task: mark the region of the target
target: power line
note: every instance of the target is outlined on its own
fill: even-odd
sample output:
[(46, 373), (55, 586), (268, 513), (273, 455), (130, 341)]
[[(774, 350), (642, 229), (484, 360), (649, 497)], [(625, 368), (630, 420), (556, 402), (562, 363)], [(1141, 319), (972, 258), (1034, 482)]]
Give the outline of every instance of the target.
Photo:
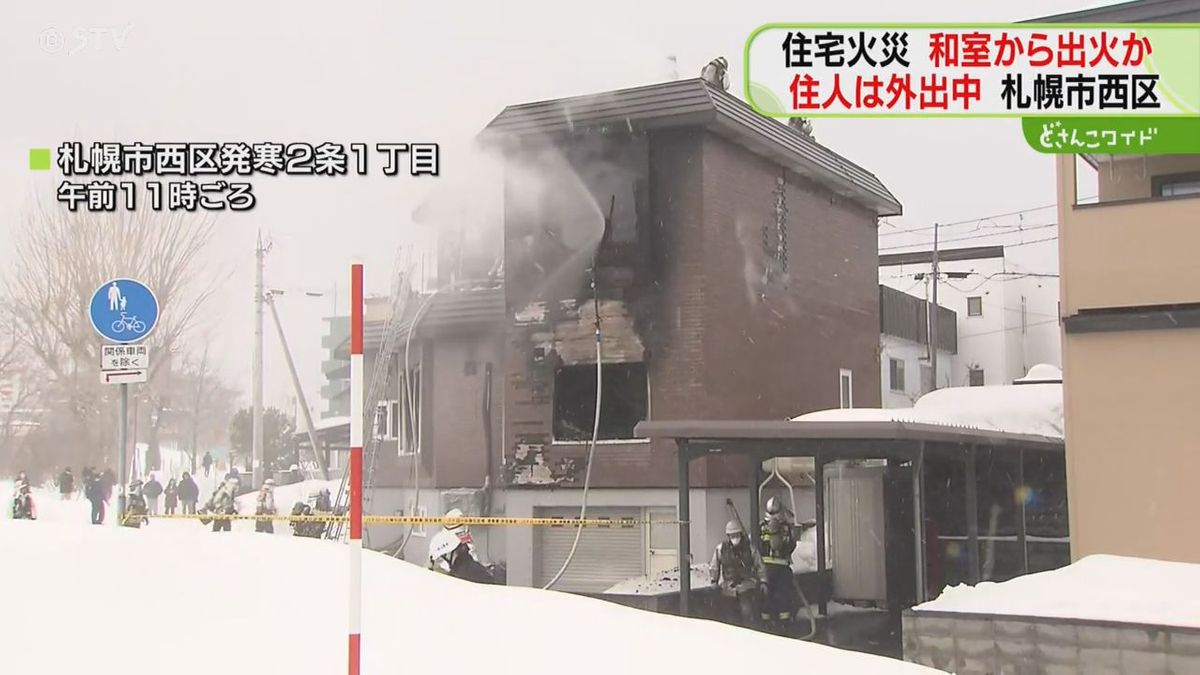
[[(942, 243), (948, 242), (963, 241), (984, 238), (990, 238), (1006, 236), (1043, 229), (1057, 227), (1058, 223), (1049, 223), (1026, 227), (1010, 232), (993, 232), (956, 237), (941, 240)], [(880, 252), (921, 247), (924, 244), (906, 244), (884, 247), (878, 249)]]
[[(1057, 203), (1043, 205), (1002, 213), (994, 214), (934, 225), (902, 229), (889, 222), (885, 224), (899, 231), (880, 234), (879, 237), (894, 236), (932, 230), (936, 227), (941, 228), (980, 223), (987, 220), (1024, 214), (1056, 207)], [(1088, 197), (1081, 197), (1080, 200), (1093, 199), (1095, 195)], [(1006, 226), (995, 226), (1000, 229)]]
[[(1043, 210), (1057, 206), (1057, 203), (1034, 207), (1003, 213), (993, 214), (946, 223), (940, 223), (936, 225), (923, 226), (919, 227), (900, 229), (896, 232), (882, 234), (878, 236), (895, 236), (900, 234), (904, 234), (927, 231), (931, 231), (936, 227), (940, 229), (943, 228), (980, 223), (983, 221), (998, 218), (1024, 214), (1030, 212)], [(894, 224), (888, 223), (891, 227), (896, 228)]]
[(1009, 248), (1053, 241), (1058, 239), (1057, 235), (1049, 237), (1021, 242), (1014, 244), (1006, 244), (1005, 246)]
[(959, 341), (970, 338), (1007, 332), (1015, 330), (1020, 330), (1059, 322), (1060, 318), (1055, 318), (1042, 321), (1029, 323), (1024, 326), (1016, 326), (971, 334), (958, 336)]

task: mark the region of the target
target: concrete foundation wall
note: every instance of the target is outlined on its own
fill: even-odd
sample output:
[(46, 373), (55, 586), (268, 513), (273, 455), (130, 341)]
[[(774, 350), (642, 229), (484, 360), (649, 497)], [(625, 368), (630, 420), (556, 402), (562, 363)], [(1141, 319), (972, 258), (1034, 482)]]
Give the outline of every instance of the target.
[(1035, 617), (1018, 617), (937, 612), (917, 612), (910, 610), (902, 615), (904, 660), (959, 674), (1043, 673), (1179, 674), (1200, 672), (1200, 630), (1171, 627)]

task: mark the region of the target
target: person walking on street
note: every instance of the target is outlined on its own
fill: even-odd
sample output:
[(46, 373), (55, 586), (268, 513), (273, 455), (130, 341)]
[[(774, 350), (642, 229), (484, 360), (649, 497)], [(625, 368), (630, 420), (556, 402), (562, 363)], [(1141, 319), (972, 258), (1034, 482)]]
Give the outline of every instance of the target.
[(182, 505), (182, 514), (193, 515), (196, 513), (199, 496), (199, 487), (189, 472), (184, 472), (181, 480), (178, 486), (178, 492), (179, 500)]
[(91, 472), (88, 480), (85, 484), (84, 488), (85, 498), (91, 503), (91, 523), (95, 525), (103, 524), (105, 516), (105, 507), (106, 501), (105, 497), (104, 484), (101, 476)]
[(70, 467), (66, 467), (59, 477), (58, 482), (61, 499), (65, 501), (70, 499), (74, 491), (74, 478), (72, 473)]
[(202, 459), (202, 465), (205, 477), (209, 477), (213, 463), (213, 458), (210, 452), (206, 451)]
[(159, 515), (159, 499), (163, 492), (163, 486), (157, 479), (153, 473), (151, 473), (148, 481), (142, 487), (142, 494), (145, 498), (146, 502), (147, 511), (149, 515), (154, 516)]
[[(261, 487), (257, 496), (256, 515), (276, 515), (277, 511), (274, 498), (274, 489), (275, 483), (274, 479), (268, 478)], [(273, 522), (270, 520), (256, 520), (255, 532), (273, 533)]]
[(178, 485), (176, 479), (171, 478), (164, 490), (164, 511), (166, 515), (174, 515), (178, 505)]

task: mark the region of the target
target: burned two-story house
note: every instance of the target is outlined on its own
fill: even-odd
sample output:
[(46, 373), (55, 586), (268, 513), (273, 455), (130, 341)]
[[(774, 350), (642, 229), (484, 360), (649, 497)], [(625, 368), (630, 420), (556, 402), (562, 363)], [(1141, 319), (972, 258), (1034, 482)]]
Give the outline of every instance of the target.
[[(503, 200), (490, 227), (457, 233), (453, 223), (439, 223), (437, 294), (413, 323), (408, 372), (419, 372), (418, 441), (396, 424), (397, 444), (378, 462), (370, 511), (388, 514), (412, 507), (411, 462), (421, 463), (421, 511), (431, 514), (452, 506), (511, 517), (578, 516), (587, 481), (587, 517), (660, 521), (676, 520), (675, 464), (670, 450), (634, 435), (636, 423), (654, 418), (783, 420), (804, 412), (840, 406), (880, 405), (877, 219), (901, 211), (898, 201), (875, 176), (782, 122), (760, 116), (736, 97), (697, 79), (507, 107), (484, 129), (479, 143), (504, 166)], [(586, 529), (570, 565), (554, 588), (597, 592), (623, 579), (674, 567), (678, 536), (671, 525)], [(509, 584), (543, 586), (556, 575), (572, 546), (575, 530), (561, 527), (506, 527), (475, 533), (484, 556), (506, 562)], [(693, 463), (691, 523), (698, 546), (716, 542), (727, 518), (725, 498), (745, 499), (745, 467), (740, 459), (712, 457)], [(428, 544), (411, 541), (403, 556), (420, 561)], [(394, 529), (371, 545), (382, 545), (400, 533)], [(595, 438), (590, 477), (587, 459)]]

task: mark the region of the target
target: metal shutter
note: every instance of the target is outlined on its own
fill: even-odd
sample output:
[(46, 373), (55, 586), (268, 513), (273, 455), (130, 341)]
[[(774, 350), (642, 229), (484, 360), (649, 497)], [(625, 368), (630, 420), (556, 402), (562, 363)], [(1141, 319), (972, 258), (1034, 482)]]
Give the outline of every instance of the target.
[[(601, 592), (624, 579), (645, 575), (646, 546), (644, 526), (624, 527), (616, 525), (611, 528), (584, 527), (576, 553), (569, 567), (555, 586), (555, 590), (577, 592)], [(570, 551), (576, 532), (574, 527), (537, 527), (534, 537), (534, 577), (537, 587), (543, 587), (558, 572)], [(641, 519), (641, 510), (636, 508), (588, 508), (587, 518)], [(534, 511), (536, 517), (556, 517), (577, 518), (580, 512), (577, 508), (539, 508)]]

